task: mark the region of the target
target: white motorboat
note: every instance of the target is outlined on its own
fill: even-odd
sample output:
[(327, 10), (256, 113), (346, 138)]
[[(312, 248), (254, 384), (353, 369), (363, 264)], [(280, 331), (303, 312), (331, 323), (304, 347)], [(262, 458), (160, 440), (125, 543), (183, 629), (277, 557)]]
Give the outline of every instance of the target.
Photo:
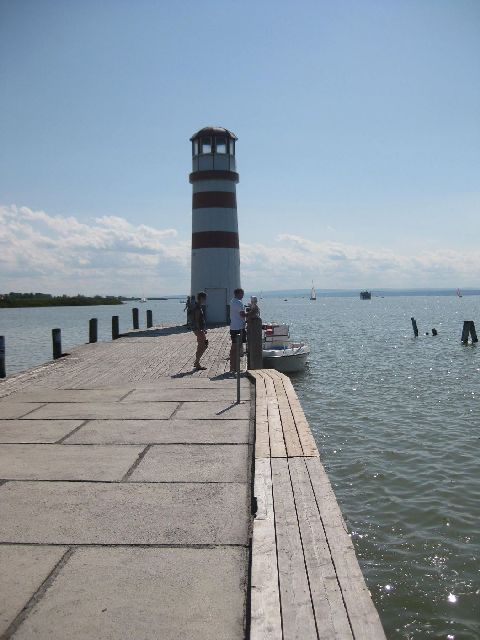
[(310, 350), (308, 346), (302, 342), (295, 342), (290, 338), (289, 325), (285, 324), (280, 324), (272, 323), (264, 325), (263, 354), (263, 366), (266, 368), (272, 368), (283, 373), (291, 373), (300, 371), (304, 369)]

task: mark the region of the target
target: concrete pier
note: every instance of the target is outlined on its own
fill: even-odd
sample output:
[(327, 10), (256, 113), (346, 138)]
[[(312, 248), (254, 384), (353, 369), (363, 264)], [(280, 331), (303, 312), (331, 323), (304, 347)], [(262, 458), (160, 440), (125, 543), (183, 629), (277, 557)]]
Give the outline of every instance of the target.
[(0, 382), (0, 638), (51, 640), (127, 639), (132, 640), (279, 638), (384, 638), (382, 629), (367, 590), (314, 442), (292, 387), (286, 377), (263, 370), (241, 378), (241, 404), (236, 404), (236, 380), (226, 377), (230, 339), (227, 328), (209, 330), (209, 347), (203, 359), (207, 371), (193, 372), (195, 337), (182, 326), (133, 332), (109, 343), (92, 343), (73, 350), (67, 357)]

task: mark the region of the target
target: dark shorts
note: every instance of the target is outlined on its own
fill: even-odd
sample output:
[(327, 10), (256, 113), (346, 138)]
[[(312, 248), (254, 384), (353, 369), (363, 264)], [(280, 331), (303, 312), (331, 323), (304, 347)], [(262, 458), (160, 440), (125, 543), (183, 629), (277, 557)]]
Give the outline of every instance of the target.
[(239, 335), (243, 336), (242, 337), (242, 343), (246, 343), (246, 330), (244, 329), (241, 329), (237, 330), (230, 330), (230, 334), (232, 342), (236, 342), (236, 337)]

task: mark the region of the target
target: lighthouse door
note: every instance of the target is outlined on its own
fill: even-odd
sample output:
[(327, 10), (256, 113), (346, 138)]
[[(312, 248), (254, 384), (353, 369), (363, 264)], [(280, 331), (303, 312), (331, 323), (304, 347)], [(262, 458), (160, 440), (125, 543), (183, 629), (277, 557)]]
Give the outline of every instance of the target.
[(225, 323), (227, 322), (227, 288), (206, 288), (205, 290), (207, 294), (206, 309), (206, 319), (208, 324)]

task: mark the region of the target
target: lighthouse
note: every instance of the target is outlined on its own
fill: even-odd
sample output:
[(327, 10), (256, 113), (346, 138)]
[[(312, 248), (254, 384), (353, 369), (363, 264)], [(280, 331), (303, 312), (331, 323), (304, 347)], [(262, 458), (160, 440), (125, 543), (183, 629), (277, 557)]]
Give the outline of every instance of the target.
[(229, 303), (235, 289), (240, 287), (240, 263), (236, 192), (239, 176), (236, 171), (235, 146), (237, 138), (234, 133), (224, 128), (216, 127), (207, 127), (200, 130), (191, 137), (192, 147), (192, 172), (189, 177), (193, 189), (192, 198), (192, 244), (191, 267), (191, 294), (195, 295), (202, 290), (207, 293), (206, 316), (208, 324), (225, 323), (229, 321)]

